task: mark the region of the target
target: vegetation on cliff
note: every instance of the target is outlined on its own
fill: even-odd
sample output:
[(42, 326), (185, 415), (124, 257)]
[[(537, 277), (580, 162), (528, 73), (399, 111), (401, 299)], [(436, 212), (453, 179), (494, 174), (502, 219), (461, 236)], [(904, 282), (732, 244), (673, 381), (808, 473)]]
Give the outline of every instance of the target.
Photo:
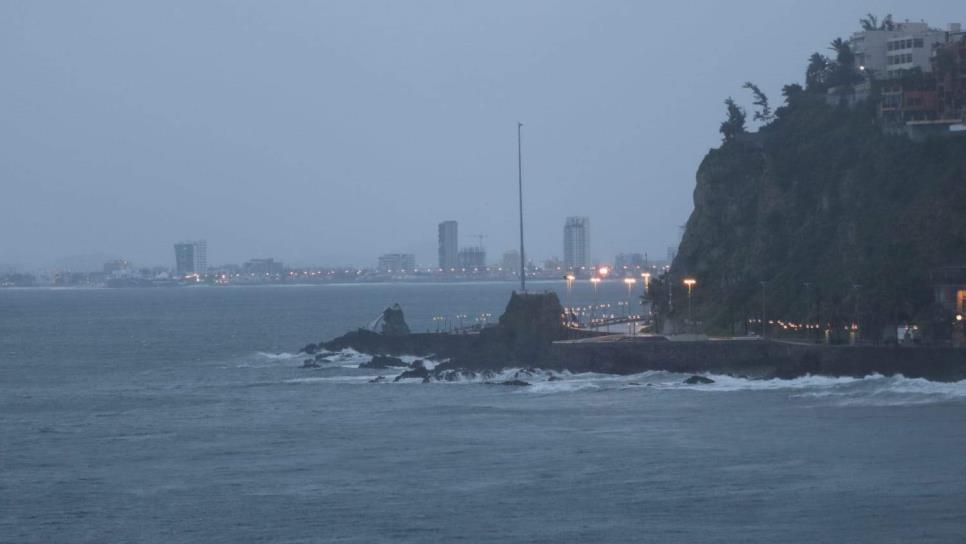
[[(942, 320), (933, 307), (931, 272), (938, 267), (966, 264), (966, 137), (937, 137), (918, 143), (882, 130), (876, 118), (876, 97), (853, 108), (827, 105), (825, 80), (848, 81), (852, 77), (818, 54), (809, 65), (809, 89), (794, 85), (785, 87), (786, 103), (757, 133), (746, 133), (729, 125), (722, 146), (707, 153), (697, 172), (693, 209), (668, 279), (652, 283), (652, 294), (663, 316), (681, 320), (687, 312), (686, 292), (680, 284), (684, 276), (696, 277), (699, 285), (694, 291), (694, 316), (707, 330), (739, 333), (762, 314), (763, 301), (767, 318), (806, 323), (832, 323), (836, 331), (857, 319), (866, 338), (877, 339), (886, 324), (911, 321), (935, 332)], [(668, 305), (668, 280), (672, 287), (673, 308)], [(729, 105), (729, 122), (737, 116)]]

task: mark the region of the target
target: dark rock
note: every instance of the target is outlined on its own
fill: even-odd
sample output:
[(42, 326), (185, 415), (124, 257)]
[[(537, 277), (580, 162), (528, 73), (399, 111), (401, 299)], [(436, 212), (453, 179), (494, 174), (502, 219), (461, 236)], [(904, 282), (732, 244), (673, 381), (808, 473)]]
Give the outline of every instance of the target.
[(715, 383), (714, 380), (702, 376), (694, 375), (684, 381), (685, 384), (693, 385), (698, 384), (708, 384)]
[(377, 376), (377, 377), (370, 380), (369, 379), (369, 383), (384, 383), (388, 380), (385, 376)]
[(311, 355), (317, 353), (319, 349), (318, 345), (313, 343), (309, 343), (300, 350), (300, 353), (305, 353)]
[(511, 380), (507, 380), (499, 383), (499, 385), (512, 386), (530, 386), (531, 384), (525, 381), (515, 379)]
[(561, 381), (561, 378), (560, 378), (555, 375), (550, 375), (550, 378), (549, 376), (548, 381)]
[(410, 334), (410, 330), (405, 321), (402, 309), (398, 303), (384, 310), (382, 317), (382, 327), (381, 331), (383, 335), (390, 336), (404, 336)]
[(318, 353), (315, 357), (315, 361), (320, 361), (327, 360), (335, 355), (336, 354), (330, 353)]
[(394, 379), (394, 383), (404, 379), (422, 379), (424, 380), (430, 376), (430, 374), (428, 370), (424, 368), (419, 368), (406, 371), (401, 374)]
[(424, 361), (419, 359), (412, 361), (412, 363), (408, 366), (412, 369), (416, 369), (423, 368), (425, 367)]
[[(625, 385), (632, 386), (638, 386), (642, 385), (638, 382), (633, 382), (633, 381), (631, 382), (627, 382), (627, 384)], [(650, 385), (652, 384), (647, 384)]]
[(315, 360), (311, 359), (305, 359), (303, 362), (302, 368), (317, 368), (320, 366)]
[(360, 364), (358, 368), (374, 369), (403, 368), (407, 366), (401, 359), (395, 357), (380, 355), (375, 355), (370, 361)]

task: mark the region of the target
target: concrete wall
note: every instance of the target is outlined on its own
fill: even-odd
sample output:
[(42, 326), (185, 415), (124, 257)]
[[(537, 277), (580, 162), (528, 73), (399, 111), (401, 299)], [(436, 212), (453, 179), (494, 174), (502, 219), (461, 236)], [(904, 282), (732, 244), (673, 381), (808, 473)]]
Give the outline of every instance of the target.
[(634, 341), (594, 342), (557, 342), (551, 347), (550, 368), (623, 374), (631, 374), (651, 370), (661, 370), (684, 373), (715, 373), (758, 378), (792, 378), (809, 374), (860, 377), (876, 373), (887, 375), (899, 374), (939, 381), (957, 381), (966, 379), (966, 350), (953, 348), (838, 346), (825, 346), (754, 340), (721, 340), (701, 342)]

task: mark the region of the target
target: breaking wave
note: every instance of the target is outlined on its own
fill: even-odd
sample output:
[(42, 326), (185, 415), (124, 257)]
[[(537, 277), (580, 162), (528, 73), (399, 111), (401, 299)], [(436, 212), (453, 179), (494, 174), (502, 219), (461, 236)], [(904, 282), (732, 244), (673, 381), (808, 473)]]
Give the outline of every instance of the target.
[[(526, 382), (526, 386), (514, 388), (515, 392), (540, 395), (619, 390), (644, 389), (651, 391), (674, 391), (699, 393), (766, 392), (786, 392), (789, 398), (842, 406), (894, 406), (966, 401), (966, 380), (958, 382), (935, 382), (924, 379), (875, 374), (861, 378), (809, 375), (793, 379), (753, 379), (713, 374), (703, 374), (714, 383), (698, 384), (685, 384), (688, 374), (659, 371), (650, 371), (632, 375), (619, 375), (517, 368), (510, 368), (497, 371), (456, 371), (432, 372), (439, 362), (416, 356), (398, 356), (407, 366), (420, 359), (431, 374), (429, 382), (443, 384), (497, 384)], [(358, 368), (373, 358), (349, 348), (336, 352), (321, 352), (315, 370), (333, 370), (341, 374), (291, 379), (285, 383), (363, 383), (373, 381), (379, 383), (421, 383), (421, 377), (394, 381), (406, 368), (372, 369)], [(257, 353), (261, 361), (273, 363), (315, 358), (305, 354), (277, 353)]]

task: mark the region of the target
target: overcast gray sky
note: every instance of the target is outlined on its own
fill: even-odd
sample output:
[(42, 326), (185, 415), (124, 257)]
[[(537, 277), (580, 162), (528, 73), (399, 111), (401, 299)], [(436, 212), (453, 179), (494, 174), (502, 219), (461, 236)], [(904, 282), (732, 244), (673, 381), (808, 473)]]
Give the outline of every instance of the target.
[(567, 215), (591, 216), (593, 258), (610, 260), (616, 252), (643, 251), (662, 259), (690, 212), (695, 169), (708, 148), (718, 145), (724, 98), (731, 94), (750, 104), (741, 83), (754, 80), (777, 102), (782, 84), (801, 80), (807, 57), (838, 36), (847, 37), (867, 11), (941, 25), (966, 19), (963, 0), (910, 1), (580, 2), (358, 2), (52, 2), (0, 0), (0, 263), (39, 266), (68, 255), (106, 253), (144, 264), (172, 264), (174, 241), (206, 237), (212, 265), (269, 255), (294, 264), (373, 264), (381, 252), (414, 252), (420, 264), (436, 263), (436, 224), (443, 219), (458, 219), (464, 245), (483, 233), (492, 260), (516, 244), (516, 121), (524, 122), (524, 168), (529, 254), (538, 259), (562, 254), (562, 225)]

